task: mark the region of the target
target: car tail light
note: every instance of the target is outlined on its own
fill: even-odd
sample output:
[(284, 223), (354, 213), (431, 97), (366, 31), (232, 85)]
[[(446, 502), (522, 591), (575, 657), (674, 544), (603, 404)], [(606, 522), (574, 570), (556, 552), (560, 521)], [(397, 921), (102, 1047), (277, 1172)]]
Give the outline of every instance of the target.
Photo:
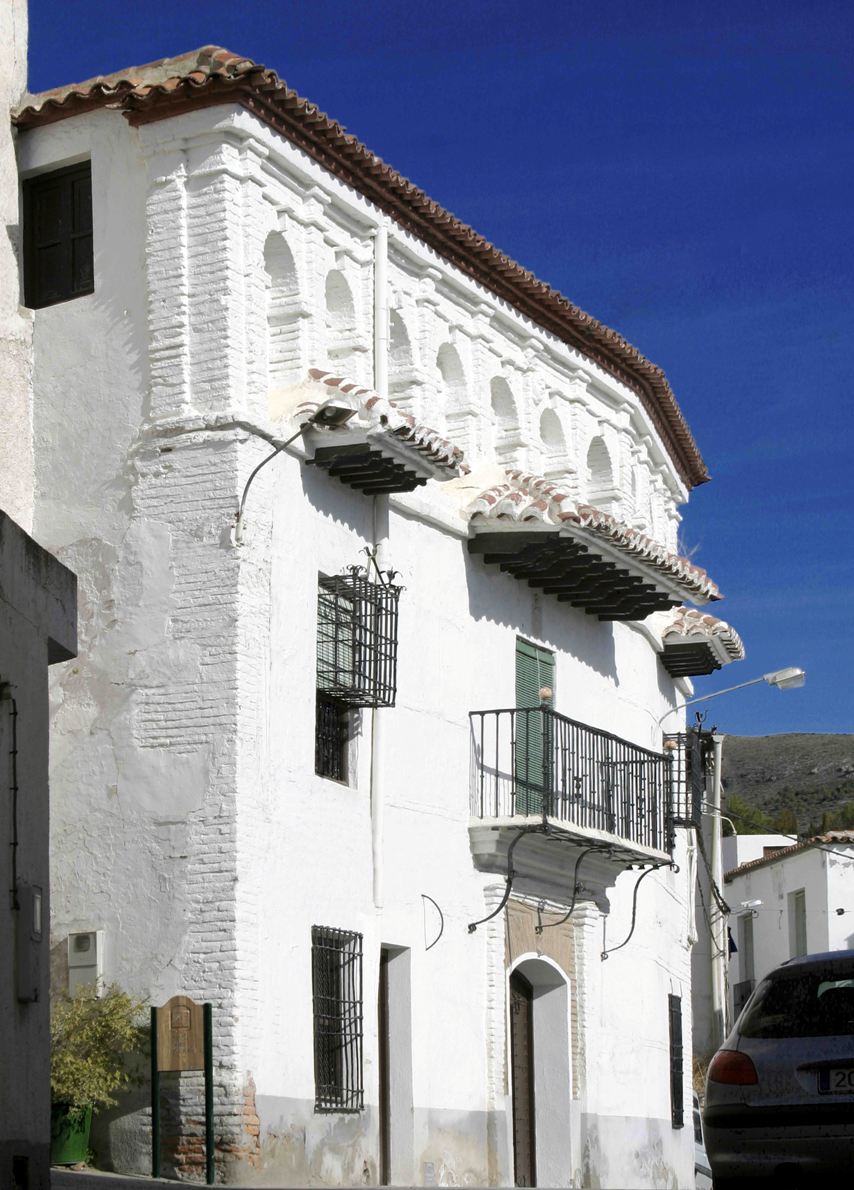
[(708, 1077), (710, 1081), (725, 1084), (745, 1085), (758, 1083), (758, 1076), (753, 1062), (748, 1055), (732, 1050), (723, 1049), (718, 1051), (714, 1056), (708, 1069)]

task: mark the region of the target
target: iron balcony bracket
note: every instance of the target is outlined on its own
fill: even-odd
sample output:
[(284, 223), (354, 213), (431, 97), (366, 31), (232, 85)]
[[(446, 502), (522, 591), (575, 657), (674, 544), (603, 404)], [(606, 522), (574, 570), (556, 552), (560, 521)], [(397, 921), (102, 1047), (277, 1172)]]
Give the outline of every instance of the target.
[(636, 883), (633, 894), (631, 927), (629, 933), (623, 942), (614, 947), (602, 951), (600, 957), (602, 961), (607, 960), (611, 954), (627, 945), (631, 938), (635, 929), (638, 891), (641, 883), (650, 873), (658, 870), (659, 865), (654, 865), (642, 872)]
[(571, 916), (575, 908), (577, 897), (582, 886), (577, 882), (577, 878), (581, 863), (587, 854), (594, 851), (609, 851), (610, 849), (594, 845), (586, 848), (578, 855), (574, 867), (571, 886), (572, 890), (572, 897), (569, 908), (565, 915), (558, 920), (544, 925), (540, 920), (535, 928), (535, 934), (541, 935), (545, 928), (553, 928), (564, 924)]
[(512, 863), (514, 850), (524, 835), (532, 833), (543, 833), (543, 828), (538, 826), (524, 828), (517, 834), (508, 847), (507, 858), (507, 874), (505, 880), (505, 889), (502, 899), (494, 911), (487, 916), (473, 923), (468, 924), (466, 931), (470, 934), (474, 933), (479, 926), (484, 924), (496, 917), (503, 911), (510, 897), (515, 874)]

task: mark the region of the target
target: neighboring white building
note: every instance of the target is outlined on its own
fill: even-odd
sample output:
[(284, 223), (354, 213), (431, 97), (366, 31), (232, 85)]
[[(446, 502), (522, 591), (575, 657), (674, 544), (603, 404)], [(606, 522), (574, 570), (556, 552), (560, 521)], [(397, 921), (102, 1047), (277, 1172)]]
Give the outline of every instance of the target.
[[(29, 536), (33, 509), (31, 377), (32, 357), (32, 313), (22, 307), (17, 257), (20, 250), (18, 183), (13, 137), (8, 126), (0, 131), (0, 194), (4, 231), (0, 244), (0, 629), (0, 889), (0, 1187), (16, 1190), (48, 1190), (50, 1114), (49, 1061), (48, 899), (49, 895), (48, 830), (48, 666), (73, 657), (76, 647), (75, 582), (73, 575)], [(26, 5), (17, 0), (0, 6), (0, 91), (4, 111), (21, 100), (26, 84)]]
[(730, 926), (737, 950), (730, 958), (729, 977), (733, 1015), (737, 1015), (758, 980), (792, 956), (854, 948), (854, 830), (834, 830), (793, 845), (790, 837), (777, 835), (729, 838), (724, 841), (725, 897), (731, 909)]
[[(99, 931), (97, 973), (159, 1003), (178, 992), (213, 1002), (219, 1176), (287, 1184), (688, 1185), (693, 1178), (689, 1038), (694, 865), (681, 775), (676, 753), (663, 753), (660, 721), (690, 688), (685, 681), (742, 655), (715, 618), (679, 607), (719, 598), (707, 574), (676, 554), (680, 506), (707, 473), (663, 374), (627, 344), (465, 228), (262, 66), (213, 48), (34, 98), (18, 114), (20, 168), (31, 213), (50, 190), (71, 214), (64, 264), (31, 240), (30, 300), (36, 311), (36, 529), (81, 575), (82, 662), (55, 684), (53, 944), (60, 958), (72, 934)], [(130, 1172), (148, 1169), (150, 1126), (143, 1096), (120, 1107), (96, 1140), (102, 1161)], [(165, 1153), (182, 1175), (199, 1174), (198, 1088), (189, 1077)]]

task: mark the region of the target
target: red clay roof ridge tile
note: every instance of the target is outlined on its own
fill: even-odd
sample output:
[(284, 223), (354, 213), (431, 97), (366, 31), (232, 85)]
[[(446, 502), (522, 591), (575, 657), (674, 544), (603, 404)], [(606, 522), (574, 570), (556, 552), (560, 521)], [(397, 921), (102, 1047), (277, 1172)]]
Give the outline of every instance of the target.
[(196, 103), (238, 103), (303, 149), (343, 181), (361, 191), (405, 228), (431, 245), (440, 255), (523, 314), (634, 390), (666, 444), (676, 467), (688, 487), (706, 482), (710, 476), (662, 369), (648, 360), (619, 333), (599, 322), (448, 212), (312, 104), (287, 86), (273, 70), (219, 46), (206, 46), (188, 53), (28, 96), (12, 118), (21, 130), (102, 107), (118, 107), (134, 124), (169, 117)]

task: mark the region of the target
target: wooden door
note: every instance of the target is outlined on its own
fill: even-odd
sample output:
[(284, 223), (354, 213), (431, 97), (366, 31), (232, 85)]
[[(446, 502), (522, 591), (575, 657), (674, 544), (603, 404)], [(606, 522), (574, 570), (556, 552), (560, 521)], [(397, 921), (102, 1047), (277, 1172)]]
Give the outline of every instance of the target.
[(390, 1185), (390, 1114), (391, 1110), (390, 1097), (389, 1008), (389, 984), (388, 977), (389, 951), (382, 947), (380, 954), (380, 961), (378, 991), (378, 1049), (379, 1085), (379, 1185)]
[(532, 1022), (533, 996), (531, 984), (517, 971), (510, 978), (510, 1026), (514, 1163), (514, 1180), (516, 1187), (536, 1186), (533, 1057), (533, 1035)]

